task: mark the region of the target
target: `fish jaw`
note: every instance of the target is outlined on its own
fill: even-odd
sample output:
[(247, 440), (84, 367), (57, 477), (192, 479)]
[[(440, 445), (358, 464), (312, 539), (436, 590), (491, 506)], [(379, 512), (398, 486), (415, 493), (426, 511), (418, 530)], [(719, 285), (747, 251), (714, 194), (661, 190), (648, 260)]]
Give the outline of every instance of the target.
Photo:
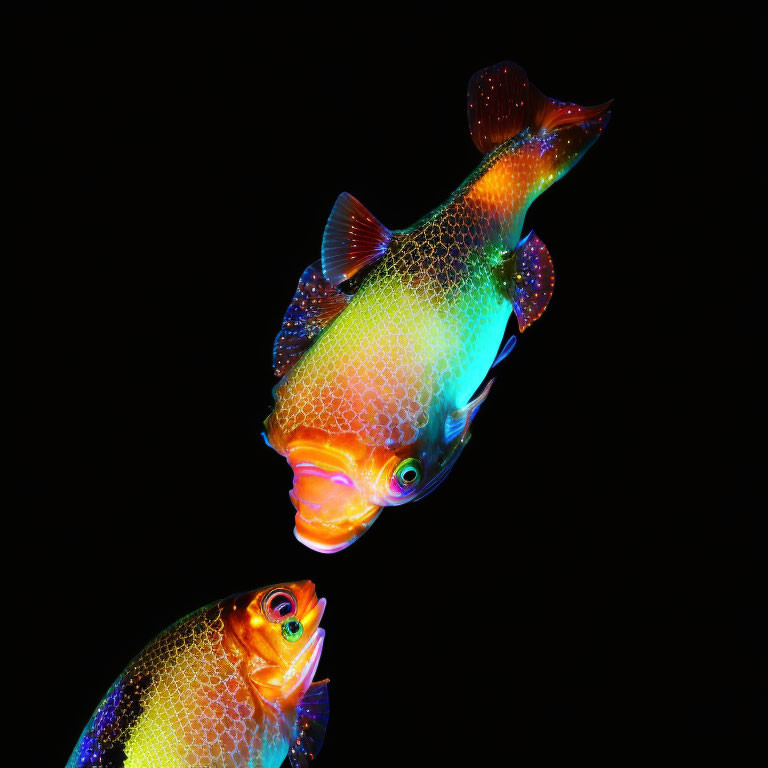
[(372, 502), (360, 487), (357, 478), (359, 471), (354, 456), (342, 449), (309, 441), (297, 440), (288, 445), (286, 456), (294, 472), (294, 483), (289, 495), (296, 510), (294, 534), (299, 541), (313, 550), (324, 553), (334, 553), (346, 548), (366, 532), (381, 512), (381, 505)]

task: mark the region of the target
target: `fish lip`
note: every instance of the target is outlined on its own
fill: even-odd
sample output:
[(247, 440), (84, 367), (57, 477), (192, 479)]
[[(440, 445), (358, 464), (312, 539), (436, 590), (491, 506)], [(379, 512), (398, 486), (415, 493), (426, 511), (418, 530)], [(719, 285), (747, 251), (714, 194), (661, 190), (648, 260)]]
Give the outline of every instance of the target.
[(316, 524), (308, 520), (297, 512), (294, 533), (295, 538), (306, 547), (322, 554), (332, 554), (347, 548), (364, 534), (378, 517), (383, 507), (371, 504), (364, 512), (364, 518), (356, 517), (355, 521), (343, 526), (339, 525), (333, 526), (320, 521)]
[[(330, 476), (333, 472), (342, 475), (349, 481), (356, 486), (352, 478), (355, 466), (354, 462), (340, 450), (322, 446), (312, 445), (303, 442), (287, 447), (286, 458), (296, 474), (314, 474), (321, 473), (325, 476)], [(306, 460), (302, 460), (304, 452), (312, 454)], [(294, 461), (297, 457), (300, 461)]]
[(360, 493), (361, 489), (355, 480), (356, 468), (355, 462), (342, 451), (326, 446), (306, 443), (302, 441), (289, 446), (285, 456), (294, 473), (293, 484), (294, 488), (292, 492), (296, 499), (307, 505), (320, 509), (319, 505), (313, 503), (295, 494), (295, 489), (300, 479), (310, 477), (319, 478)]
[(325, 636), (325, 630), (318, 627), (313, 633), (310, 639), (302, 650), (292, 663), (286, 672), (284, 678), (293, 682), (284, 690), (284, 696), (289, 696), (304, 685), (306, 681), (314, 678), (319, 663)]
[(314, 551), (324, 554), (333, 554), (343, 550), (350, 546), (360, 536), (355, 536), (346, 541), (334, 544), (327, 544), (307, 537), (301, 534), (296, 526), (294, 528), (294, 536), (301, 544)]
[[(318, 525), (329, 528), (335, 528), (364, 524), (367, 520), (381, 505), (375, 505), (369, 504), (365, 506), (358, 512), (352, 515), (342, 513), (335, 517), (322, 517), (320, 513), (321, 505), (307, 500), (299, 496), (293, 489), (289, 492), (289, 496), (296, 509), (296, 516), (310, 526)], [(308, 517), (303, 511), (308, 508), (318, 512), (317, 517)]]
[(302, 624), (306, 630), (308, 630), (314, 634), (318, 630), (324, 614), (327, 603), (325, 598), (318, 599), (315, 594), (313, 601), (305, 612), (302, 618)]

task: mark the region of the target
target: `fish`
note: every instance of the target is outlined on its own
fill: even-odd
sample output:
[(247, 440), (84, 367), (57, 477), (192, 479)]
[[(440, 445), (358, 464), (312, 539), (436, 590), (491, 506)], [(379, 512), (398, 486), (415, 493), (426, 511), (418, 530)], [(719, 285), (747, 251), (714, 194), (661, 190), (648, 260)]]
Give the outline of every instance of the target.
[(322, 651), (325, 632), (319, 626), (327, 602), (318, 598), (311, 580), (281, 584), (235, 595), (204, 607), (184, 617), (159, 634), (128, 665), (107, 692), (87, 724), (67, 764), (67, 768), (277, 768), (287, 755), (292, 768), (305, 768), (314, 760), (322, 745), (329, 715), (327, 680), (313, 682)]
[(503, 340), (512, 312), (522, 333), (544, 313), (554, 289), (554, 269), (548, 248), (534, 232), (521, 236), (526, 210), (539, 195), (571, 169), (601, 135), (610, 118), (610, 101), (589, 108), (548, 98), (531, 83), (524, 69), (508, 60), (474, 73), (467, 89), (467, 109), (471, 138), (484, 156), (478, 167), (443, 204), (406, 229), (390, 231), (354, 197), (344, 192), (336, 200), (323, 234), (321, 257), (304, 270), (273, 346), (273, 369), (279, 380), (273, 389), (274, 406), (264, 423), (266, 443), (286, 458), (294, 473), (290, 498), (295, 508), (295, 536), (314, 551), (332, 553), (348, 547), (369, 529), (385, 506), (398, 506), (426, 496), (444, 480), (470, 439), (470, 426), (494, 383), (485, 377), (514, 347), (516, 336)]

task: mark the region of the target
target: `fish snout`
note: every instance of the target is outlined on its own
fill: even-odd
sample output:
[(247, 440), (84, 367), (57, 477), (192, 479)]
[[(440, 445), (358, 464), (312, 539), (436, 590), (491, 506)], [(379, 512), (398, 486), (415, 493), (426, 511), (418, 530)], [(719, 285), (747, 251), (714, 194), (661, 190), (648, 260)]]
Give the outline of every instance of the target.
[(332, 448), (302, 445), (289, 449), (287, 458), (294, 472), (294, 484), (289, 495), (296, 510), (295, 533), (297, 539), (310, 548), (318, 552), (331, 553), (345, 548), (362, 535), (377, 517), (381, 507), (370, 502), (355, 480), (355, 463), (341, 452)]

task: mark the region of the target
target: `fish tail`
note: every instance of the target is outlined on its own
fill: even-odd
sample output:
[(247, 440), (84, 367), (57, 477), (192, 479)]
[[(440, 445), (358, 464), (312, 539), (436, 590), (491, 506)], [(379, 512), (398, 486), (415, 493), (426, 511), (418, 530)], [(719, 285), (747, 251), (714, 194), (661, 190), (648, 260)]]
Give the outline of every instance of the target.
[(509, 139), (527, 129), (534, 133), (607, 120), (607, 111), (612, 101), (589, 107), (549, 98), (530, 82), (524, 69), (512, 62), (505, 61), (479, 71), (473, 75), (469, 82), (467, 97), (468, 120), (473, 141), (481, 152), (488, 153)]

